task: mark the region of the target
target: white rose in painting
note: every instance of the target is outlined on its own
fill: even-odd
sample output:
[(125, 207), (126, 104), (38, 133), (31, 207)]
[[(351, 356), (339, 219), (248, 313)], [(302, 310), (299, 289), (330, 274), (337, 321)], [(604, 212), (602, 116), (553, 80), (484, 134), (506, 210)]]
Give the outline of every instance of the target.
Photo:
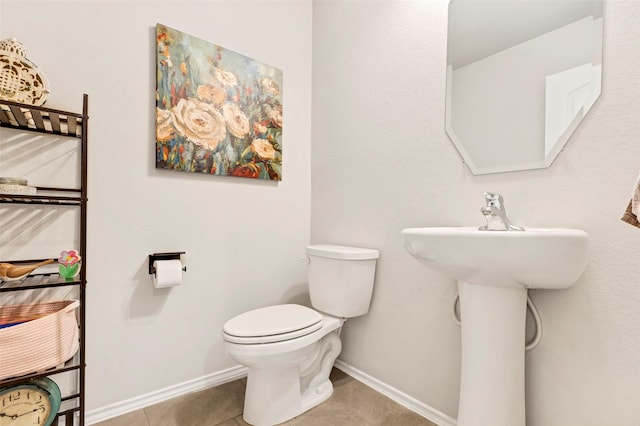
[(174, 117), (173, 113), (169, 110), (161, 109), (157, 107), (156, 110), (156, 140), (160, 142), (165, 142), (170, 140), (174, 138), (175, 134)]
[(237, 104), (231, 103), (227, 103), (222, 108), (222, 113), (228, 129), (232, 135), (238, 138), (242, 138), (246, 136), (250, 129), (249, 120)]
[(275, 159), (275, 155), (276, 151), (269, 141), (262, 139), (254, 139), (251, 145), (252, 150), (262, 159), (271, 160)]
[(236, 86), (237, 84), (237, 79), (235, 75), (231, 72), (223, 69), (221, 68), (216, 68), (215, 73), (216, 79), (222, 83), (227, 86)]
[(198, 98), (205, 101), (213, 103), (219, 105), (223, 103), (226, 99), (227, 95), (223, 86), (221, 83), (217, 81), (211, 84), (206, 84), (198, 86), (197, 90), (196, 90)]
[(279, 128), (282, 128), (283, 122), (283, 113), (282, 108), (281, 106), (277, 106), (273, 108), (272, 108), (270, 112), (269, 113), (269, 117), (271, 120), (272, 124)]
[(211, 104), (192, 99), (181, 99), (173, 109), (176, 129), (184, 136), (194, 143), (208, 149), (214, 149), (226, 136), (226, 130), (224, 118)]
[(280, 93), (280, 89), (277, 83), (273, 80), (269, 78), (265, 77), (263, 77), (260, 81), (264, 92), (268, 94), (274, 95), (278, 95)]

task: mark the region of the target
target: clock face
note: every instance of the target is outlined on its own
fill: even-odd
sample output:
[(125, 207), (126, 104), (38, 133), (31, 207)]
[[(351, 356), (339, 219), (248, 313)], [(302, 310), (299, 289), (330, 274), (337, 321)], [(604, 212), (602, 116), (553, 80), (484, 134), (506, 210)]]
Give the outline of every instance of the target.
[[(41, 379), (38, 381), (30, 382), (13, 386), (0, 390), (0, 426), (47, 426), (51, 424), (58, 409), (53, 405), (59, 405), (59, 390), (53, 381), (46, 382)], [(51, 393), (49, 389), (55, 389)]]

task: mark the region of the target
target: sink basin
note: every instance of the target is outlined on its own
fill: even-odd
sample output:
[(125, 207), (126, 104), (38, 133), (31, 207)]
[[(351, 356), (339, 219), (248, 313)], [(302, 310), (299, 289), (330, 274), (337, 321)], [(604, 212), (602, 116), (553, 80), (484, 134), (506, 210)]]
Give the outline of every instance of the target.
[(567, 288), (573, 285), (585, 269), (587, 258), (588, 235), (583, 230), (558, 228), (542, 229), (528, 228), (524, 231), (483, 231), (470, 227), (425, 227), (423, 228), (408, 228), (401, 231), (406, 250), (415, 257), (433, 268), (459, 281), (496, 286), (516, 286), (535, 289), (558, 289)]
[(457, 426), (489, 425), (494, 426), (526, 426), (525, 403), (525, 360), (524, 351), (527, 297), (528, 289), (562, 289), (572, 286), (586, 267), (588, 235), (579, 229), (536, 229), (528, 228), (524, 231), (483, 231), (469, 227), (406, 228), (401, 232), (406, 250), (417, 259), (431, 268), (457, 280), (460, 304), (461, 326), (461, 359), (460, 392)]

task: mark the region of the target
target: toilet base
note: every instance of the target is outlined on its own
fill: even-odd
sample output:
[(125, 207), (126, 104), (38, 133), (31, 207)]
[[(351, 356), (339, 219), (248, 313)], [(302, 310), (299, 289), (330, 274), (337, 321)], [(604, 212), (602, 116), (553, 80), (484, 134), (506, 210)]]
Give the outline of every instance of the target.
[(333, 394), (333, 385), (329, 379), (313, 388), (307, 389), (301, 396), (299, 374), (297, 367), (277, 369), (249, 369), (243, 416), (244, 421), (255, 426), (271, 426), (283, 423), (303, 413), (327, 400)]
[[(250, 366), (248, 373), (243, 418), (247, 423), (257, 426), (271, 426), (279, 424), (299, 415), (327, 400), (333, 394), (333, 386), (329, 377), (335, 361), (341, 350), (342, 346), (338, 333), (333, 331), (314, 344), (300, 349), (301, 358), (283, 365), (270, 365), (264, 358), (262, 363), (265, 367)], [(290, 357), (296, 352), (289, 353)]]
[(342, 345), (337, 330), (344, 324), (344, 319), (324, 315), (322, 328), (316, 331), (301, 337), (272, 343), (258, 344), (240, 344), (225, 340), (225, 349), (228, 355), (237, 362), (248, 367), (248, 374), (246, 387), (243, 418), (247, 423), (257, 426), (273, 426), (284, 422), (303, 413), (328, 399), (333, 394), (333, 386), (329, 379), (334, 363), (341, 351)]

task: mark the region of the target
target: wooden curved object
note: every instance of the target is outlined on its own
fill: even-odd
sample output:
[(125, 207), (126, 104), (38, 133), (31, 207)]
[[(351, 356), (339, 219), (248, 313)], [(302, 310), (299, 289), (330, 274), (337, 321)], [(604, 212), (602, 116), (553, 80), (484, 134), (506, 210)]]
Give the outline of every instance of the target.
[(49, 259), (44, 261), (29, 265), (18, 266), (8, 263), (0, 263), (0, 278), (6, 278), (15, 279), (27, 275), (37, 268), (53, 262), (53, 259)]

